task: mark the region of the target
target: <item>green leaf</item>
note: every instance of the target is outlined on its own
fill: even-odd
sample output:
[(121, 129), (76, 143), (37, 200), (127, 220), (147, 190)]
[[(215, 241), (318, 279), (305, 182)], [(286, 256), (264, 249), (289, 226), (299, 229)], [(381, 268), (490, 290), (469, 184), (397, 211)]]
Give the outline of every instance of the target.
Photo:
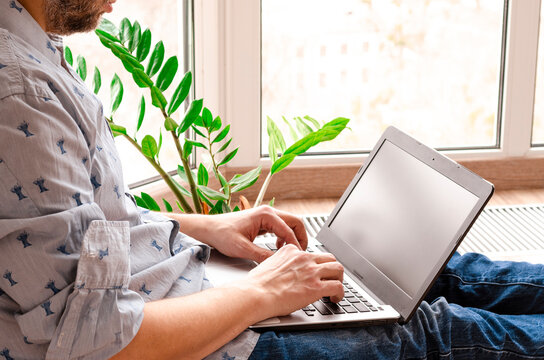
[(124, 91), (122, 82), (117, 74), (114, 74), (114, 76), (110, 85), (111, 99), (111, 113), (113, 114), (119, 107), (121, 103), (123, 96)]
[(198, 189), (208, 198), (212, 200), (228, 200), (228, 196), (221, 192), (216, 191), (206, 186), (202, 185), (197, 185)]
[(197, 128), (194, 124), (190, 126), (192, 127), (192, 128), (195, 133), (202, 137), (206, 138), (206, 134), (205, 136), (201, 131), (197, 129)]
[(132, 71), (132, 75), (135, 82), (140, 88), (144, 88), (153, 86), (153, 82), (147, 75), (144, 71), (138, 68), (136, 68)]
[(178, 176), (185, 182), (188, 183), (188, 179), (187, 175), (183, 166), (179, 165), (178, 164), (177, 172)]
[(161, 149), (163, 143), (162, 130), (159, 130), (160, 132), (159, 142), (157, 152), (157, 156), (160, 152), (160, 148)]
[(73, 66), (73, 55), (71, 49), (67, 46), (65, 46), (64, 51), (64, 56), (67, 63), (71, 66)]
[(274, 162), (271, 168), (271, 173), (274, 174), (282, 170), (290, 164), (296, 157), (297, 156), (293, 154), (289, 154), (285, 155), (284, 153), (284, 155)]
[(125, 127), (113, 123), (109, 123), (110, 128), (114, 133), (127, 135), (127, 132)]
[(186, 98), (190, 90), (191, 85), (192, 81), (192, 72), (187, 72), (174, 92), (171, 99), (170, 104), (167, 111), (167, 114), (170, 115), (175, 112)]
[(203, 164), (200, 164), (198, 170), (198, 175), (197, 177), (198, 185), (202, 185), (207, 186), (208, 184), (209, 179), (209, 175), (207, 170)]
[(320, 129), (320, 131), (310, 133), (290, 146), (289, 148), (285, 150), (284, 155), (289, 154), (294, 154), (295, 156), (301, 154), (305, 152), (310, 148), (319, 142), (319, 139), (323, 133)]
[(271, 158), (272, 162), (275, 162), (278, 152), (282, 152), (285, 150), (286, 144), (282, 134), (278, 127), (272, 119), (267, 115), (267, 133), (269, 137), (269, 155)]
[(143, 33), (141, 37), (140, 41), (137, 47), (136, 54), (137, 59), (141, 62), (145, 60), (145, 59), (148, 55), (150, 51), (152, 37), (150, 29), (146, 29)]
[(192, 151), (193, 147), (193, 145), (191, 141), (185, 141), (183, 145), (183, 149), (182, 153), (184, 159), (188, 159)]
[(77, 67), (76, 71), (83, 81), (85, 81), (87, 76), (87, 69), (86, 60), (83, 56), (79, 55), (77, 57)]
[(299, 117), (295, 117), (297, 118), (294, 118), (297, 129), (302, 136), (305, 136), (313, 132), (313, 129), (307, 124)]
[(213, 121), (213, 116), (211, 112), (208, 108), (204, 107), (202, 110), (202, 120), (204, 127), (206, 127), (208, 129), (210, 128)]
[(313, 124), (316, 130), (320, 129), (320, 124), (317, 120), (313, 118), (308, 115), (307, 114), (304, 118)]
[(119, 38), (121, 41), (121, 43), (125, 44), (128, 42), (131, 37), (132, 29), (132, 25), (129, 19), (127, 18), (123, 18), (120, 24), (119, 29)]
[(305, 152), (313, 146), (321, 142), (334, 139), (347, 125), (350, 119), (342, 118), (337, 118), (325, 124), (324, 124), (322, 128), (314, 132), (312, 132), (296, 142), (283, 152), (283, 156), (274, 162), (271, 168), (271, 173), (274, 174), (282, 170), (292, 162), (296, 156)]
[(151, 135), (146, 135), (143, 139), (142, 141), (141, 150), (143, 154), (149, 158), (154, 158), (158, 151), (158, 149), (156, 141)]
[(203, 105), (203, 99), (198, 99), (200, 100), (194, 100), (191, 104), (185, 115), (185, 116), (178, 129), (178, 135), (185, 132), (194, 122), (202, 109)]
[(232, 138), (230, 139), (224, 144), (223, 143), (223, 147), (222, 145), (221, 148), (217, 151), (218, 153), (223, 151), (228, 148), (228, 147), (230, 144), (232, 140)]
[(204, 122), (203, 124), (202, 117), (199, 115), (198, 115), (193, 124), (194, 125), (201, 127), (204, 127)]
[(112, 43), (119, 43), (120, 41), (119, 39), (106, 32), (96, 28), (95, 33), (99, 38), (99, 39), (102, 43), (104, 45), (109, 48), (111, 48)]
[(177, 129), (178, 125), (172, 118), (168, 117), (166, 119), (165, 117), (164, 125), (165, 129), (169, 131), (174, 131)]
[(171, 205), (166, 199), (162, 198), (163, 203), (167, 212), (173, 212), (173, 209)]
[(204, 144), (200, 142), (191, 140), (189, 139), (185, 139), (185, 141), (187, 141), (191, 142), (191, 143), (194, 147), (198, 147), (202, 148), (207, 149), (207, 146)]
[(216, 131), (220, 129), (222, 124), (221, 118), (218, 115), (213, 121), (210, 128), (210, 133)]
[(155, 46), (146, 69), (146, 74), (151, 77), (155, 75), (159, 70), (161, 67), (164, 57), (165, 52), (164, 45), (162, 41), (159, 41)]
[(92, 86), (93, 84), (93, 90), (94, 94), (98, 94), (99, 91), (101, 87), (101, 74), (99, 69), (95, 66), (94, 68), (94, 72)]
[(240, 210), (239, 206), (235, 206), (232, 211), (235, 212), (241, 211)]
[(237, 148), (225, 156), (225, 158), (217, 165), (218, 167), (223, 165), (227, 163), (233, 159), (236, 154), (238, 150), (238, 148)]
[(142, 200), (144, 200), (149, 209), (155, 211), (160, 211), (160, 208), (156, 201), (148, 194), (143, 192), (141, 192), (141, 196)]
[(242, 175), (237, 174), (232, 178), (230, 182), (231, 188), (231, 194), (236, 192), (241, 191), (249, 187), (255, 183), (259, 177), (261, 173), (261, 168), (260, 166)]
[(103, 17), (97, 29), (99, 31), (107, 34), (118, 41), (120, 41), (116, 38), (119, 36), (119, 31), (115, 25), (110, 21)]
[[(183, 195), (188, 197), (192, 197), (191, 193), (184, 187), (176, 181), (171, 177), (171, 178), (174, 183), (180, 190)], [(181, 180), (184, 180), (187, 184), (187, 178), (184, 171), (182, 173), (184, 177), (185, 178)], [(178, 175), (180, 175), (180, 168), (178, 165)]]
[(151, 89), (152, 105), (153, 105), (161, 109), (164, 109), (167, 103), (167, 102), (163, 94), (156, 86), (152, 86)]
[(141, 29), (140, 24), (136, 21), (135, 21), (131, 29), (130, 37), (128, 40), (128, 49), (131, 53), (135, 50), (139, 43), (141, 38)]
[(212, 209), (211, 208), (209, 214), (211, 215), (215, 214), (219, 214), (223, 213), (224, 205), (224, 201), (220, 200), (221, 201), (218, 201)]
[(296, 141), (300, 138), (295, 130), (291, 124), (285, 117), (286, 116), (282, 116), (283, 121), (288, 125), (289, 130), (291, 137), (294, 140), (292, 141)]
[(213, 208), (214, 206), (214, 204), (200, 191), (197, 187), (196, 191), (200, 199), (204, 202), (210, 207), (208, 208)]
[(212, 141), (212, 143), (217, 143), (223, 140), (227, 135), (230, 129), (230, 124), (226, 126), (225, 127)]
[(185, 213), (185, 211), (179, 202), (180, 201), (176, 201), (176, 203), (179, 209), (182, 213)]
[(133, 195), (135, 199), (137, 206), (142, 207), (148, 209), (147, 205), (144, 200), (140, 197), (136, 195)]
[(275, 202), (275, 198), (274, 197), (270, 200), (269, 205), (271, 207), (273, 207)]
[(161, 91), (165, 91), (169, 87), (173, 80), (176, 74), (178, 67), (178, 60), (176, 56), (172, 56), (166, 61), (159, 74), (156, 81), (156, 85)]
[(138, 110), (137, 124), (136, 131), (137, 133), (141, 127), (144, 118), (146, 105), (145, 102), (144, 96), (142, 95), (139, 105)]

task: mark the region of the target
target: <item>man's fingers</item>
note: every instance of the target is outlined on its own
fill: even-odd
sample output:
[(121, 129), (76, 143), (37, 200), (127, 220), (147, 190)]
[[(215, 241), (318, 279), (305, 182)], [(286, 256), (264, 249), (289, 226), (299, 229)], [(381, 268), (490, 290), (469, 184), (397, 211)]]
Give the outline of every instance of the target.
[(335, 280), (324, 280), (322, 285), (324, 293), (328, 295), (332, 301), (336, 303), (340, 301), (341, 301), (344, 296), (344, 291), (343, 286), (341, 281)]
[(329, 262), (320, 265), (318, 272), (318, 276), (323, 280), (337, 280), (342, 282), (343, 278), (344, 268), (340, 263), (336, 262)]
[(306, 230), (303, 223), (300, 218), (296, 216), (286, 212), (279, 210), (274, 210), (275, 212), (288, 226), (293, 231), (296, 238), (302, 249), (305, 250), (308, 244), (308, 239)]
[(314, 261), (319, 264), (330, 262), (335, 262), (336, 260), (335, 256), (329, 253), (314, 253)]
[(261, 263), (262, 262), (274, 254), (272, 251), (262, 248), (258, 246), (253, 243), (246, 240), (247, 241), (244, 241), (246, 248), (246, 257), (251, 260)]
[[(296, 246), (300, 249), (306, 248), (302, 247), (295, 234), (294, 230), (274, 211), (264, 211), (261, 223), (261, 228), (273, 233), (277, 236), (278, 239), (277, 244), (279, 248), (283, 243), (288, 244), (292, 244)], [(306, 243), (307, 245), (307, 236), (305, 238)]]

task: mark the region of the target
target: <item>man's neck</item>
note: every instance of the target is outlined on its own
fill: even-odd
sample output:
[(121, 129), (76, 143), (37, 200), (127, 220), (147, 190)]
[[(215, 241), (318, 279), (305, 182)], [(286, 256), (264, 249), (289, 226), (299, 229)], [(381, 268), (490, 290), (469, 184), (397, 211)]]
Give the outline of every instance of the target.
[(44, 9), (43, 2), (45, 0), (18, 0), (45, 32), (46, 30), (46, 25)]

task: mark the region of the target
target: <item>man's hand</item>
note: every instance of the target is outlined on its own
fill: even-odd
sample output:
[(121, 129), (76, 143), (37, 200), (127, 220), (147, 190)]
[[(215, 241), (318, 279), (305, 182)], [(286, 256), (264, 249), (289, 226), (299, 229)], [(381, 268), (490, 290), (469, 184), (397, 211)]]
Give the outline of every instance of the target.
[(166, 214), (181, 223), (180, 232), (181, 231), (215, 248), (226, 256), (245, 258), (260, 262), (272, 255), (272, 251), (259, 247), (252, 242), (256, 236), (269, 232), (275, 234), (277, 238), (276, 245), (279, 249), (286, 244), (292, 244), (300, 249), (306, 249), (308, 242), (307, 235), (302, 221), (294, 215), (266, 206), (262, 206), (248, 210), (218, 215), (190, 215)]
[(287, 245), (251, 271), (243, 281), (261, 290), (266, 294), (263, 298), (269, 317), (289, 314), (325, 296), (329, 296), (334, 303), (341, 300), (344, 294), (342, 282), (344, 267), (338, 263), (333, 255), (328, 253), (306, 253), (291, 245)]

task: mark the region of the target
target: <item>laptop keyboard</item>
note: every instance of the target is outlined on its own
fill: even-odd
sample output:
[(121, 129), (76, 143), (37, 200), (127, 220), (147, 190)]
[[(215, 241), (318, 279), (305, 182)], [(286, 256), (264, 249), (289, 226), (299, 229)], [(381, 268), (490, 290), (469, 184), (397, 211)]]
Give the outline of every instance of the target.
[[(344, 297), (340, 302), (336, 303), (332, 302), (329, 297), (325, 297), (301, 309), (309, 316), (315, 316), (316, 311), (323, 315), (354, 313), (376, 312), (384, 310), (381, 306), (376, 307), (371, 303), (361, 294), (348, 283), (348, 282), (343, 281), (344, 293)], [(265, 243), (265, 246), (272, 251), (278, 250), (274, 243)], [(307, 252), (314, 252), (314, 250), (308, 247)]]

